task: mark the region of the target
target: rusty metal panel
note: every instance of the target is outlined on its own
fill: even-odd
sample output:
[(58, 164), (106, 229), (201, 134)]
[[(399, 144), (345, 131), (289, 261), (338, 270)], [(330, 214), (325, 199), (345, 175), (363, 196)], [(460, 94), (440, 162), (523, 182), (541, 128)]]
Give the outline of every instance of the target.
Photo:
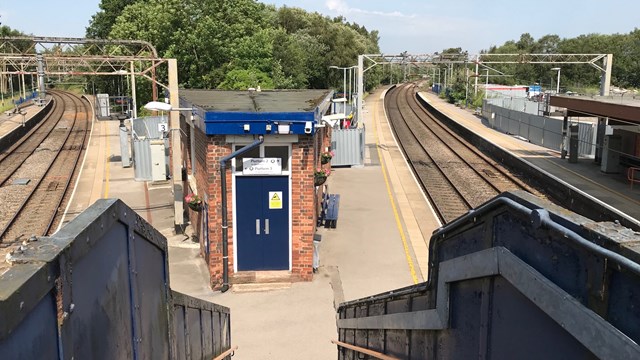
[[(496, 277), (492, 290), (492, 309), (489, 313), (491, 327), (488, 334), (489, 342), (487, 350), (487, 358), (494, 359), (501, 359), (514, 358), (516, 353), (518, 359), (595, 359), (593, 355), (573, 337), (538, 308), (534, 302), (530, 301), (501, 277)], [(520, 339), (535, 339), (535, 341), (530, 340), (520, 341)], [(540, 346), (545, 343), (551, 346)]]
[(174, 355), (175, 359), (180, 360), (187, 360), (187, 347), (185, 320), (185, 307), (182, 305), (174, 305), (174, 318), (173, 330), (175, 335), (174, 338), (174, 343), (175, 349)]
[(202, 344), (203, 342), (202, 348), (203, 358), (208, 359), (212, 358), (214, 353), (213, 350), (214, 337), (212, 321), (212, 312), (207, 310), (202, 310), (200, 314), (201, 318)]
[(172, 297), (174, 305), (174, 323), (173, 330), (176, 343), (178, 358), (191, 359), (209, 359), (219, 355), (225, 351), (231, 348), (230, 313), (228, 308), (172, 291)]
[(76, 259), (72, 256), (69, 260), (73, 263), (70, 281), (74, 309), (64, 327), (69, 326), (73, 343), (73, 349), (64, 348), (77, 358), (96, 358), (109, 359), (134, 357), (134, 347), (132, 301), (129, 291), (122, 291), (131, 289), (131, 285), (128, 251), (128, 229), (123, 223), (116, 223), (106, 233), (99, 235), (90, 251), (80, 258)]
[[(640, 234), (614, 223), (596, 223), (524, 192), (506, 193), (433, 233), (430, 243), (429, 282), (341, 304), (338, 309), (338, 331), (340, 341), (401, 358), (478, 359), (574, 359), (617, 359), (640, 358), (640, 332), (637, 325), (640, 321), (637, 299), (640, 295), (640, 255), (637, 244), (640, 240)], [(446, 316), (445, 326), (435, 331), (427, 316), (421, 326), (412, 320), (434, 311)], [(340, 359), (360, 358), (357, 351), (339, 349)]]
[(186, 309), (186, 325), (188, 330), (187, 337), (190, 359), (202, 359), (202, 331), (201, 324), (200, 313), (199, 309), (189, 308)]
[[(4, 359), (58, 359), (58, 341), (56, 319), (55, 299), (52, 293), (48, 293), (35, 307), (19, 325), (14, 329), (9, 337), (0, 340), (0, 357)], [(19, 313), (19, 307), (14, 310)]]
[[(159, 359), (192, 358), (182, 349), (187, 349), (185, 338), (195, 345), (194, 352), (203, 353), (202, 341), (212, 343), (207, 349), (217, 347), (223, 351), (230, 348), (230, 334), (229, 309), (218, 305), (170, 291), (166, 239), (120, 200), (100, 200), (52, 236), (40, 238), (25, 245), (10, 258), (11, 267), (0, 276), (0, 357), (10, 359), (48, 358), (55, 359)], [(200, 310), (224, 314), (219, 328), (224, 337), (200, 329)], [(184, 324), (184, 308), (195, 315), (196, 322)], [(211, 358), (218, 354), (204, 354)]]
[(135, 266), (133, 275), (135, 280), (136, 305), (140, 323), (138, 352), (145, 355), (150, 359), (158, 359), (169, 358), (169, 316), (157, 316), (162, 313), (167, 314), (169, 310), (168, 306), (169, 288), (166, 283), (169, 278), (167, 252), (152, 243), (147, 241), (139, 234), (133, 233), (133, 255), (136, 260), (131, 262)]

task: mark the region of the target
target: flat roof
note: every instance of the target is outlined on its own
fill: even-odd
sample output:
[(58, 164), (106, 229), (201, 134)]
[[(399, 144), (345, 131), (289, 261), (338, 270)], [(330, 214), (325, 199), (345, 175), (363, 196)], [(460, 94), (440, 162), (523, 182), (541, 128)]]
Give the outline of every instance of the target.
[(243, 112), (305, 112), (314, 111), (325, 99), (333, 91), (328, 89), (312, 90), (273, 90), (251, 91), (202, 90), (180, 89), (180, 96), (190, 103), (207, 111), (215, 111), (230, 112), (234, 111)]
[[(194, 123), (208, 135), (226, 135), (249, 134), (258, 135), (277, 134), (284, 129), (288, 129), (288, 134), (297, 134), (314, 135), (315, 127), (329, 108), (333, 90), (322, 89), (318, 90), (276, 90), (248, 91), (204, 90), (181, 89), (179, 93), (180, 107), (193, 108)], [(276, 125), (291, 125), (281, 127)]]
[(621, 96), (599, 96), (595, 97), (577, 96), (550, 96), (550, 105), (560, 107), (566, 108), (568, 116), (583, 116), (587, 115), (605, 117), (612, 119), (610, 120), (618, 119), (637, 123), (640, 122), (640, 101), (628, 97), (625, 102)]

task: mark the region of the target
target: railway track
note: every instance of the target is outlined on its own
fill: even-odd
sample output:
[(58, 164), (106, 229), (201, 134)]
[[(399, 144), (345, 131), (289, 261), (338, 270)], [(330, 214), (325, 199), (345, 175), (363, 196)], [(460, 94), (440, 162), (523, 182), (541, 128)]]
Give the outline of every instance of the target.
[(0, 249), (6, 249), (34, 235), (39, 236), (47, 235), (52, 231), (72, 182), (77, 175), (79, 161), (86, 147), (90, 125), (90, 107), (87, 101), (75, 95), (58, 90), (51, 93), (54, 103), (52, 109), (45, 119), (24, 138), (0, 155), (0, 201), (3, 205), (0, 209)]
[(443, 223), (448, 223), (499, 194), (511, 190), (525, 190), (540, 196), (540, 194), (506, 169), (485, 155), (441, 123), (421, 106), (416, 99), (415, 85), (409, 84), (392, 89), (385, 98), (385, 107), (395, 135), (413, 171), (433, 206), (437, 215)]

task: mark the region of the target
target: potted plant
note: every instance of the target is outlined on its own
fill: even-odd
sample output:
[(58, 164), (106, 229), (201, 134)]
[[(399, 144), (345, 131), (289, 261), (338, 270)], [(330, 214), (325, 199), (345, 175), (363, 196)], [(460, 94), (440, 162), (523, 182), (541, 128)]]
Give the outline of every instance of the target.
[(314, 186), (318, 186), (323, 185), (330, 173), (330, 169), (320, 168), (319, 168), (314, 171)]
[(334, 152), (332, 151), (328, 151), (326, 152), (322, 152), (321, 155), (321, 162), (322, 164), (326, 164), (329, 163), (334, 155)]
[(186, 201), (188, 206), (191, 210), (196, 211), (198, 212), (202, 210), (202, 200), (198, 195), (191, 193), (185, 197), (185, 201)]

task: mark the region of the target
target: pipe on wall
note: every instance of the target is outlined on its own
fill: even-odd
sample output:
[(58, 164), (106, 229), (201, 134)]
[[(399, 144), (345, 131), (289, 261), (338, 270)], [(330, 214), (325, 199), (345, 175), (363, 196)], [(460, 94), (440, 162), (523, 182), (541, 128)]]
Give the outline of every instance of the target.
[(227, 198), (226, 194), (227, 190), (226, 177), (226, 170), (228, 161), (253, 149), (260, 146), (264, 142), (264, 138), (261, 134), (254, 142), (220, 159), (221, 192), (222, 197), (221, 201), (222, 213), (222, 238), (223, 260), (223, 285), (220, 292), (226, 292), (229, 288), (228, 259), (228, 226), (227, 203)]

